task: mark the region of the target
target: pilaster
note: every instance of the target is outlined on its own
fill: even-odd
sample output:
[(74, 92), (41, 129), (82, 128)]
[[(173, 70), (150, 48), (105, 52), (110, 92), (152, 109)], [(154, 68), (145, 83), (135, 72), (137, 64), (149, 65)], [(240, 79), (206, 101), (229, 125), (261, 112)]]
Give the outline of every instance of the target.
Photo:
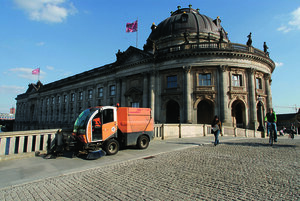
[(220, 92), (220, 98), (219, 96), (220, 102), (220, 114), (223, 125), (227, 126), (231, 126), (232, 124), (232, 122), (230, 116), (231, 111), (228, 107), (228, 95), (227, 97), (229, 83), (228, 74), (228, 66), (226, 65), (221, 65), (219, 66), (220, 82), (219, 80), (220, 86), (219, 84)]

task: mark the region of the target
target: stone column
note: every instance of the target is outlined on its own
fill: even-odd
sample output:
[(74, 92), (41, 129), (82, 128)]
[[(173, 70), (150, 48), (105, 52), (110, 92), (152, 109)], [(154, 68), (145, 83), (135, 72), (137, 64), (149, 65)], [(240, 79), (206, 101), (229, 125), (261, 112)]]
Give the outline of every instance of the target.
[[(150, 77), (151, 75), (150, 80), (150, 107), (152, 111), (152, 114), (151, 112), (153, 119), (155, 116), (155, 82), (156, 78), (155, 75), (155, 71), (152, 71)], [(153, 120), (156, 122), (156, 119)]]
[(219, 83), (221, 84), (219, 85), (220, 91), (220, 98), (219, 96), (220, 102), (220, 114), (221, 120), (224, 126), (231, 126), (232, 124), (231, 117), (230, 119), (231, 111), (229, 107), (228, 109), (228, 96), (227, 96), (229, 84), (228, 77), (228, 66), (222, 65), (219, 68), (220, 79)]
[(122, 88), (122, 79), (120, 78), (116, 78), (116, 103), (122, 104), (121, 103), (121, 96), (122, 90), (121, 92)]
[(183, 66), (184, 72), (184, 93), (184, 100), (185, 114), (184, 121), (187, 123), (192, 123), (192, 117), (191, 119), (192, 113), (192, 100), (191, 95), (192, 91), (191, 86), (191, 66)]
[(148, 104), (148, 98), (149, 100), (148, 96), (149, 92), (148, 91), (149, 88), (148, 83), (148, 73), (144, 73), (143, 76), (144, 76), (143, 85), (143, 103), (142, 107), (146, 108), (149, 107)]
[(109, 91), (108, 87), (109, 87), (107, 82), (104, 82), (103, 85), (103, 101), (102, 105), (107, 105), (108, 99), (107, 97), (109, 97)]
[(155, 89), (154, 94), (155, 92), (155, 100), (154, 102), (155, 106), (154, 104), (155, 110), (155, 116), (154, 116), (156, 121), (160, 122), (162, 121), (161, 112), (161, 80), (160, 75), (158, 71), (155, 71), (155, 80), (154, 84)]
[(250, 128), (253, 128), (255, 131), (257, 128), (257, 113), (256, 102), (255, 81), (255, 72), (254, 68), (250, 68), (249, 70), (248, 68), (248, 72), (249, 96), (249, 101), (250, 111), (249, 109), (250, 115)]
[(79, 92), (77, 88), (74, 92), (75, 100), (74, 98), (73, 109), (73, 113), (75, 121), (78, 115), (79, 112), (80, 114), (81, 111), (78, 112), (78, 100)]
[(97, 106), (97, 86), (98, 85), (94, 84), (92, 90), (93, 90), (92, 95), (92, 107)]
[(125, 92), (126, 94), (126, 78), (123, 77), (121, 83), (122, 87), (121, 88), (121, 103), (120, 103), (122, 107), (128, 106), (126, 104)]
[(271, 86), (271, 76), (270, 74), (266, 74), (264, 75), (265, 83), (265, 88), (266, 92), (265, 90), (267, 97), (267, 108), (265, 108), (267, 112), (268, 108), (272, 108), (272, 101)]

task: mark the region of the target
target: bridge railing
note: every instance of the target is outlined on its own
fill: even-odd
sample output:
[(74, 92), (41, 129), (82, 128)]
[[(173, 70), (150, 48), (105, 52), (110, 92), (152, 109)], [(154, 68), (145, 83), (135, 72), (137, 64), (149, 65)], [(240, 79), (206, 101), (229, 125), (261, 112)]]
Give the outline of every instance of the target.
[[(155, 140), (156, 139), (162, 139), (179, 138), (194, 137), (198, 137), (207, 136), (211, 134), (211, 125), (205, 124), (155, 124), (154, 129)], [(246, 137), (257, 137), (259, 138), (264, 137), (264, 133), (257, 131), (253, 130), (234, 127), (222, 126), (222, 132), (225, 136)]]
[[(0, 133), (0, 161), (13, 158), (17, 158), (21, 155), (33, 155), (34, 152), (39, 151), (46, 151), (54, 145), (56, 137), (61, 129), (53, 129), (49, 130), (35, 130), (29, 131), (7, 132)], [(161, 140), (173, 138), (177, 138), (198, 137), (207, 136), (211, 134), (211, 126), (204, 124), (155, 124), (154, 131), (155, 139)], [(249, 137), (263, 137), (262, 133), (257, 131), (233, 127), (222, 126), (224, 136)]]
[(13, 156), (26, 153), (33, 153), (36, 151), (46, 151), (48, 147), (50, 147), (53, 145), (55, 137), (57, 133), (58, 129), (52, 129), (50, 130), (37, 130), (29, 131), (7, 132), (2, 132), (0, 135), (0, 160), (4, 160)]

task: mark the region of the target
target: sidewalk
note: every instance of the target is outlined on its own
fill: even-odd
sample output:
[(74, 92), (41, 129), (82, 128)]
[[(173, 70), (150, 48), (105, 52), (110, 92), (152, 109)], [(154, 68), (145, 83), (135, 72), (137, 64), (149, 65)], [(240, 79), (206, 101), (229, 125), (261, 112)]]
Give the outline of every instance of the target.
[[(151, 141), (149, 147), (144, 150), (136, 149), (134, 146), (120, 151), (115, 155), (102, 157), (96, 160), (86, 160), (78, 158), (59, 157), (55, 159), (44, 159), (40, 157), (34, 157), (19, 159), (4, 161), (0, 162), (0, 188), (24, 183), (46, 178), (80, 171), (90, 169), (120, 162), (139, 159), (164, 153), (188, 148), (189, 147), (212, 143), (214, 139), (213, 134), (205, 137), (187, 138), (181, 138), (161, 140), (155, 140)], [(225, 136), (220, 138), (220, 142), (223, 142), (241, 139), (245, 139), (246, 138), (229, 137)]]

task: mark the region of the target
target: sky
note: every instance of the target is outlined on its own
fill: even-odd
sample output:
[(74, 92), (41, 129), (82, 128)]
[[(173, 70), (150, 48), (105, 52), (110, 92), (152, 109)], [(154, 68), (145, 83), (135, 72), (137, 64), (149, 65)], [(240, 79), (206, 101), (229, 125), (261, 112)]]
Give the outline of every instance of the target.
[[(202, 0), (102, 0), (0, 0), (0, 113), (8, 113), (10, 107), (16, 107), (15, 99), (18, 94), (25, 93), (30, 83), (36, 83), (39, 78), (43, 84), (45, 84), (107, 64), (115, 62), (117, 50), (124, 51), (130, 46), (136, 46), (136, 36), (138, 48), (142, 49), (151, 31), (152, 22), (157, 25), (162, 21), (170, 16), (170, 11), (176, 11), (178, 6), (184, 8), (191, 4), (194, 9), (200, 8), (200, 13), (214, 19), (219, 16), (222, 21), (221, 25), (227, 31), (230, 41), (234, 43), (246, 44), (248, 34), (252, 32), (253, 47), (263, 50), (264, 41), (269, 48), (270, 57), (276, 64), (276, 68), (272, 75), (272, 93), (274, 110), (279, 114), (296, 112), (296, 107), (300, 107), (299, 79), (300, 67), (300, 0), (217, 0), (212, 1)], [(138, 19), (138, 33), (125, 33), (126, 23), (131, 23)], [(41, 70), (40, 76), (32, 75), (32, 70), (37, 68)]]

